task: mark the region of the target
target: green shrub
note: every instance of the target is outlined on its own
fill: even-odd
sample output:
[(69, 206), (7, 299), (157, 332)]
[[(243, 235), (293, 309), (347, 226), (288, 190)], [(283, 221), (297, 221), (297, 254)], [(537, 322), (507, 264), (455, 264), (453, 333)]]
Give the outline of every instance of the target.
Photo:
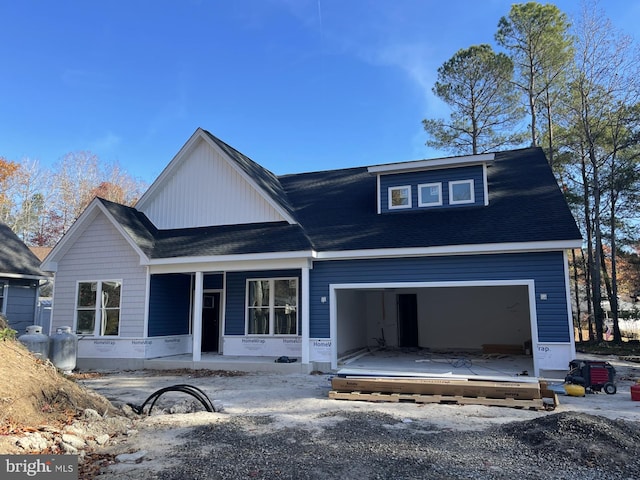
[(15, 339), (18, 332), (16, 330), (9, 328), (2, 328), (4, 329), (0, 329), (0, 340), (4, 341), (9, 340), (13, 340)]

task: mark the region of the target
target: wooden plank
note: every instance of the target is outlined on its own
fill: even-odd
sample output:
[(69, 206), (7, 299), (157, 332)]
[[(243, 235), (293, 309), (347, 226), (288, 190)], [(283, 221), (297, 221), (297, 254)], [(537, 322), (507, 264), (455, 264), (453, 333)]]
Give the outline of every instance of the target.
[(356, 392), (340, 392), (331, 390), (329, 393), (329, 398), (339, 400), (365, 401), (376, 402), (390, 402), (394, 403), (405, 402), (411, 402), (423, 404), (428, 403), (463, 405), (478, 405), (530, 409), (540, 410), (545, 409), (551, 409), (556, 407), (543, 399), (520, 400), (511, 398), (500, 399), (481, 397), (467, 397), (463, 396), (408, 394), (374, 392), (370, 393)]
[(504, 398), (512, 398), (524, 400), (537, 399), (541, 398), (540, 384), (509, 382), (495, 382), (447, 379), (385, 378), (348, 378), (332, 377), (332, 390), (337, 391), (350, 391), (414, 394), (439, 395), (454, 395), (475, 397)]
[[(514, 381), (514, 376), (498, 375), (466, 375), (454, 374), (450, 372), (446, 373), (435, 373), (411, 371), (396, 371), (372, 369), (342, 368), (336, 374), (336, 376), (346, 378), (366, 378), (370, 377), (385, 378), (430, 378), (434, 379), (441, 378), (465, 380), (494, 381)], [(531, 376), (517, 376), (517, 382), (522, 383), (539, 383), (539, 378)]]

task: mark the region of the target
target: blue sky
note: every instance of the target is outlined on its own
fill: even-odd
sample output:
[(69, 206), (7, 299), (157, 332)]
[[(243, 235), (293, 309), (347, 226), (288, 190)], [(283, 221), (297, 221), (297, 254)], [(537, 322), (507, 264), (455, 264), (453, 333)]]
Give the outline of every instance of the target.
[[(52, 165), (68, 152), (89, 150), (108, 162), (117, 162), (133, 176), (151, 183), (196, 129), (201, 126), (277, 174), (281, 174), (393, 162), (436, 156), (440, 153), (427, 149), (421, 119), (446, 116), (448, 109), (430, 94), (439, 66), (461, 48), (492, 42), (499, 18), (508, 13), (512, 0), (186, 0), (177, 1), (0, 0), (0, 64), (0, 155), (15, 161), (27, 158), (38, 160), (43, 167)], [(615, 26), (634, 36), (640, 14), (640, 0), (607, 0), (600, 3)], [(579, 12), (578, 0), (553, 2), (569, 15)]]

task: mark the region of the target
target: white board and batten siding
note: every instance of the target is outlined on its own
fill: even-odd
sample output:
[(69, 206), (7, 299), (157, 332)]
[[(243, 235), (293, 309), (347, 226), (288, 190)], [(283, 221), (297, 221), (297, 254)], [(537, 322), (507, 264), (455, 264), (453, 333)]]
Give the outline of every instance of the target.
[(77, 281), (122, 280), (121, 302), (120, 337), (144, 337), (146, 332), (144, 326), (145, 302), (140, 300), (146, 297), (146, 268), (140, 265), (140, 258), (109, 220), (102, 213), (98, 213), (59, 262), (55, 278), (54, 303), (51, 322), (51, 332), (55, 333), (57, 327), (70, 326), (74, 328), (77, 288)]
[(171, 173), (158, 187), (138, 208), (160, 229), (190, 228), (195, 227), (281, 221), (285, 219), (237, 170), (232, 167), (229, 160), (201, 139), (196, 146), (179, 162)]

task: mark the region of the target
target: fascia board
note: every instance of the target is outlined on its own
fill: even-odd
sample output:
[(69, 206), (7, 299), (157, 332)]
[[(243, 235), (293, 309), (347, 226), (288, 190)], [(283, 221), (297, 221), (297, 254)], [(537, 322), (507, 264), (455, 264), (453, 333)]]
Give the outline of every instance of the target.
[(213, 272), (226, 272), (243, 271), (295, 269), (311, 269), (313, 266), (311, 257), (293, 257), (295, 258), (255, 259), (238, 259), (234, 261), (229, 260), (222, 262), (216, 261), (216, 259), (208, 259), (202, 262), (194, 263), (158, 264), (148, 266), (149, 274), (181, 273), (198, 271)]
[(495, 154), (490, 153), (486, 154), (474, 155), (459, 157), (452, 157), (435, 159), (421, 160), (388, 164), (376, 165), (368, 167), (368, 172), (379, 174), (405, 172), (416, 170), (445, 168), (455, 166), (467, 166), (477, 164), (483, 164), (487, 162), (492, 162), (495, 158)]
[(47, 276), (43, 275), (43, 276), (23, 274), (9, 273), (4, 273), (0, 272), (0, 278), (12, 278), (17, 279), (40, 280), (50, 280), (52, 276)]
[(286, 260), (295, 259), (306, 260), (315, 258), (315, 252), (309, 251), (280, 252), (247, 254), (210, 256), (176, 257), (169, 258), (151, 259), (144, 263), (149, 266), (166, 265), (180, 265), (195, 264), (218, 263), (250, 262), (253, 261)]
[(561, 251), (574, 248), (580, 248), (583, 240), (567, 240), (565, 241), (535, 242), (464, 245), (433, 247), (426, 247), (395, 249), (391, 248), (386, 249), (357, 250), (333, 252), (318, 252), (315, 259), (319, 261), (324, 260), (357, 259), (364, 258), (391, 258), (425, 256), (463, 255), (507, 253), (517, 253), (551, 251)]

